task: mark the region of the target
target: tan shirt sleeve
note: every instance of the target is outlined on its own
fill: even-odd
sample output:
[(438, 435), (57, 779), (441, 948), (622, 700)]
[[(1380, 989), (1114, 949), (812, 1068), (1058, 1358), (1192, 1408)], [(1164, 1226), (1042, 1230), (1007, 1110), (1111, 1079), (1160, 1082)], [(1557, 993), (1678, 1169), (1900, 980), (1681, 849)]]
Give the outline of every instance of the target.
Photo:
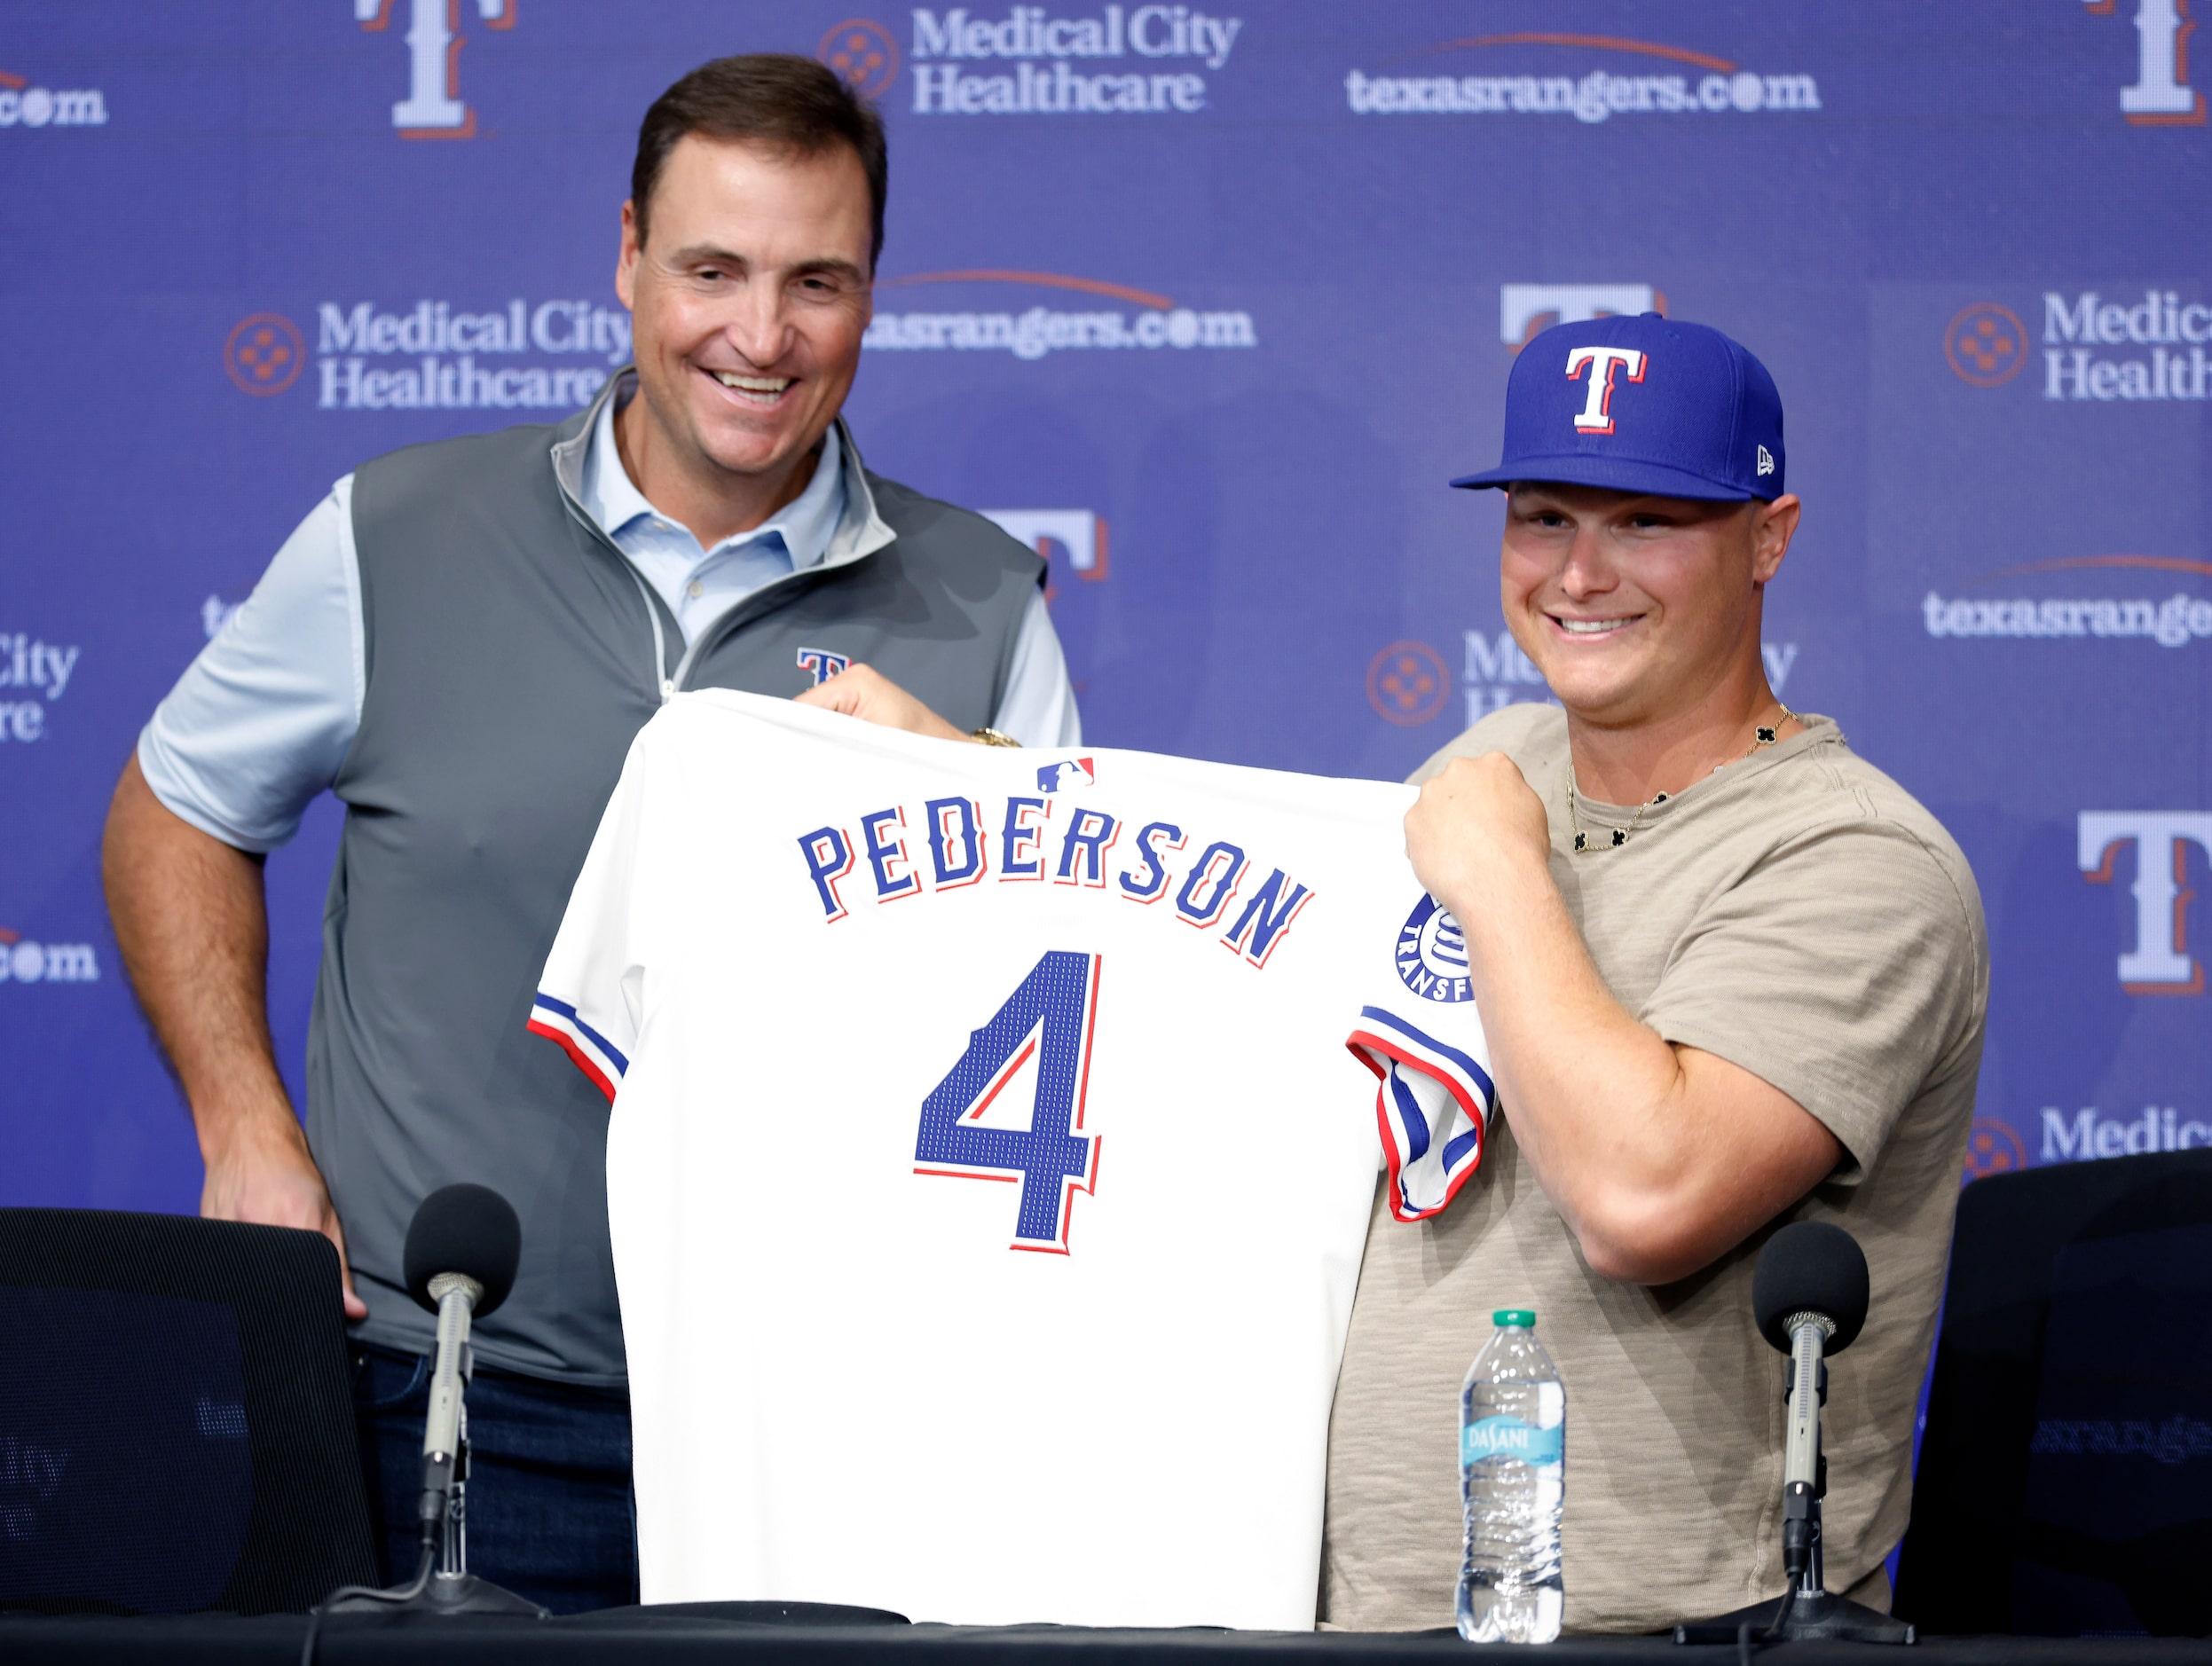
[(1980, 979), (1974, 904), (1911, 830), (1890, 821), (1843, 822), (1802, 834), (1713, 898), (1682, 939), (1640, 1018), (1669, 1042), (1701, 1049), (1746, 1069), (1786, 1094), (1835, 1134), (1847, 1151), (1832, 1181), (1854, 1185), (1872, 1165), (1900, 1114), (1930, 1078), (1972, 1041)]

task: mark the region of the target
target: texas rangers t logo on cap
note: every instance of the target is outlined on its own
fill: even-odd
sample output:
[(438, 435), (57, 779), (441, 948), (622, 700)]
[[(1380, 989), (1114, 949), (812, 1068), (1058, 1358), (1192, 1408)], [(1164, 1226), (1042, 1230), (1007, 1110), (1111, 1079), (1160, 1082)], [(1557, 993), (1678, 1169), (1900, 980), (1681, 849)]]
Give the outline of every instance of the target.
[[(1786, 462), (1781, 397), (1768, 372), (1747, 349), (1714, 328), (1652, 312), (1632, 317), (1602, 317), (1555, 326), (1527, 342), (1515, 359), (1508, 378), (1499, 465), (1452, 480), (1458, 488), (1555, 484), (1711, 501), (1776, 500), (1784, 495)], [(1613, 396), (1629, 382), (1641, 384), (1616, 413)]]
[(1580, 433), (1610, 435), (1616, 428), (1609, 409), (1617, 372), (1625, 369), (1631, 382), (1642, 382), (1649, 361), (1648, 355), (1641, 350), (1599, 345), (1572, 348), (1567, 361), (1566, 374), (1569, 380), (1579, 380), (1583, 366), (1589, 365), (1588, 395), (1583, 408), (1574, 415), (1574, 427)]

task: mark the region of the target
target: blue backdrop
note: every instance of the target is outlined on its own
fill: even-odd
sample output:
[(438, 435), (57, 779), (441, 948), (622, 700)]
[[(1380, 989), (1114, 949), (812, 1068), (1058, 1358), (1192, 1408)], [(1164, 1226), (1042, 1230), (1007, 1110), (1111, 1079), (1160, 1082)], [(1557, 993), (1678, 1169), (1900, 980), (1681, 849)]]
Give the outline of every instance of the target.
[[(2212, 1044), (2197, 897), (2212, 858), (2212, 569), (2204, 512), (2212, 352), (2205, 103), (2180, 0), (1863, 0), (1853, 6), (1500, 0), (1382, 5), (1222, 0), (1224, 9), (1072, 0), (846, 12), (871, 0), (234, 0), (234, 4), (0, 3), (0, 362), (7, 391), (0, 573), (0, 1202), (190, 1209), (201, 1175), (189, 1123), (132, 1007), (98, 885), (98, 839), (112, 782), (151, 708), (332, 479), (383, 449), (572, 409), (623, 359), (627, 327), (610, 283), (636, 122), (664, 84), (706, 57), (761, 48), (817, 53), (880, 99), (892, 131), (893, 186), (878, 312), (849, 415), (871, 465), (1040, 541), (1091, 740), (1301, 770), (1397, 777), (1481, 711), (1546, 692), (1503, 632), (1494, 583), (1500, 504), (1442, 482), (1497, 456), (1502, 387), (1516, 344), (1549, 321), (1651, 306), (1725, 327), (1763, 357), (1783, 389), (1804, 531), (1768, 604), (1769, 672), (1791, 705), (1824, 712), (1947, 821), (1980, 876), (1996, 955), (1989, 1044), (1970, 1167), (1978, 1172), (2212, 1141)], [(272, 862), (272, 1002), (281, 1058), (296, 1084), (335, 817), (328, 799)]]

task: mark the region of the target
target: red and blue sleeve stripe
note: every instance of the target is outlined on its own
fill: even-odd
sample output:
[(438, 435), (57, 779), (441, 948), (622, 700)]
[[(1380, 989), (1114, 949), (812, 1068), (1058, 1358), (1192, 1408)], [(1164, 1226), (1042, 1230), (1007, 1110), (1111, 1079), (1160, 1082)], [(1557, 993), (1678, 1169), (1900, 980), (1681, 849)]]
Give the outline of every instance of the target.
[(1481, 1065), (1467, 1052), (1442, 1041), (1383, 1009), (1367, 1005), (1346, 1045), (1377, 1077), (1376, 1112), (1389, 1175), (1391, 1212), (1400, 1221), (1420, 1221), (1440, 1214), (1479, 1167), (1488, 1118), (1497, 1106), (1494, 1082)]
[(580, 1017), (575, 1005), (540, 991), (535, 997), (527, 1027), (530, 1033), (548, 1038), (560, 1045), (580, 1071), (594, 1082), (611, 1103), (627, 1068), (627, 1057), (606, 1037)]

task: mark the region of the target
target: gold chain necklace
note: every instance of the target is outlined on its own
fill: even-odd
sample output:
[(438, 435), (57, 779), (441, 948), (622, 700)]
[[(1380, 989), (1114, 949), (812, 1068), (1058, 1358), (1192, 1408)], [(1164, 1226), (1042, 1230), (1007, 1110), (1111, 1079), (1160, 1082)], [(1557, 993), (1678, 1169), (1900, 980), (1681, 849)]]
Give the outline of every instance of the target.
[[(1625, 845), (1640, 826), (1647, 812), (1667, 801), (1673, 795), (1662, 790), (1638, 807), (1627, 828), (1611, 829), (1610, 846), (1616, 849)], [(1591, 849), (1586, 832), (1581, 829), (1577, 810), (1578, 790), (1570, 758), (1569, 774), (1569, 809), (1574, 851), (1580, 854)], [(1770, 725), (1756, 725), (1752, 742), (1741, 755), (1715, 766), (1712, 774), (1753, 755), (1756, 751), (1776, 743), (1780, 724)], [(1784, 720), (1803, 724), (1803, 718), (1778, 701), (1775, 702)]]

